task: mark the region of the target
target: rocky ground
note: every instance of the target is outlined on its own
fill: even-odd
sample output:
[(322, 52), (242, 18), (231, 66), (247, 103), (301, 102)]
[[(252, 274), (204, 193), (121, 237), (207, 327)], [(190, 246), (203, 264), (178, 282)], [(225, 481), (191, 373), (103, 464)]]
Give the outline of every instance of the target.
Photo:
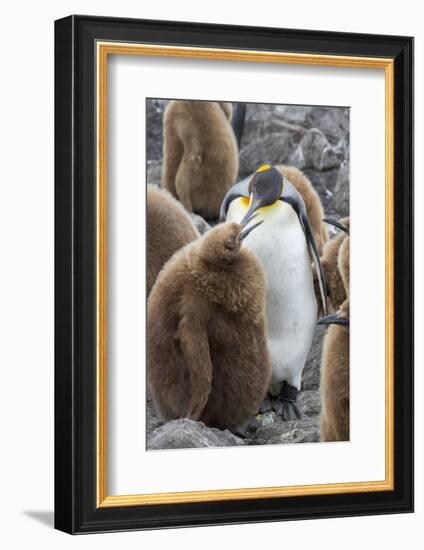
[[(298, 167), (310, 178), (322, 201), (326, 215), (337, 219), (349, 215), (349, 110), (345, 108), (330, 107), (248, 104), (244, 131), (240, 149), (240, 179), (250, 175), (261, 163), (288, 164)], [(312, 347), (303, 374), (302, 385), (298, 400), (303, 419), (284, 423), (272, 412), (257, 416), (257, 428), (250, 430), (247, 438), (241, 438), (229, 432), (209, 428), (200, 423), (184, 419), (163, 423), (157, 416), (150, 400), (147, 401), (147, 448), (152, 449), (295, 443), (319, 441), (320, 396), (319, 392), (320, 362), (324, 328), (317, 326)], [(167, 100), (148, 100), (147, 105), (147, 182), (160, 184), (162, 164), (162, 116)], [(193, 215), (193, 220), (202, 234), (210, 227), (199, 216)]]

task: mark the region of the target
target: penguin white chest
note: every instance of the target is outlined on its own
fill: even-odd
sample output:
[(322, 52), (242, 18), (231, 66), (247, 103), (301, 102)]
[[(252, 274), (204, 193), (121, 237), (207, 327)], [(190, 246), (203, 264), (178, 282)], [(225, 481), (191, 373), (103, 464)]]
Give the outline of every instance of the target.
[[(267, 279), (267, 300), (268, 342), (273, 366), (272, 387), (273, 393), (277, 392), (282, 381), (286, 381), (299, 389), (303, 370), (311, 345), (316, 322), (317, 307), (314, 289), (311, 263), (306, 239), (297, 214), (290, 205), (282, 201), (277, 201), (274, 205), (260, 209), (249, 225), (263, 220), (262, 224), (248, 235), (243, 244), (259, 258), (265, 270)], [(240, 222), (247, 210), (247, 199), (235, 199), (230, 205), (227, 216), (227, 221)]]

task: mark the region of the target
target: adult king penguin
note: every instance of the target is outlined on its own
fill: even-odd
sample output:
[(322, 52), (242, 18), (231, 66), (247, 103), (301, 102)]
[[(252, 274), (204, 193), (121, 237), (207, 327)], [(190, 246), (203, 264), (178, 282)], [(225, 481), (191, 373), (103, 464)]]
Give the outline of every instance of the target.
[(272, 374), (270, 388), (273, 409), (285, 420), (300, 418), (300, 413), (296, 403), (303, 369), (311, 346), (317, 318), (317, 305), (314, 289), (311, 259), (317, 271), (324, 316), (327, 312), (325, 283), (317, 249), (302, 197), (285, 176), (274, 166), (267, 164), (262, 166), (252, 175), (232, 187), (225, 197), (221, 207), (221, 221), (225, 220), (248, 225), (253, 219), (264, 222), (245, 239), (245, 246), (255, 253), (263, 265), (267, 280), (267, 292), (266, 307), (268, 330), (268, 345), (272, 363)]

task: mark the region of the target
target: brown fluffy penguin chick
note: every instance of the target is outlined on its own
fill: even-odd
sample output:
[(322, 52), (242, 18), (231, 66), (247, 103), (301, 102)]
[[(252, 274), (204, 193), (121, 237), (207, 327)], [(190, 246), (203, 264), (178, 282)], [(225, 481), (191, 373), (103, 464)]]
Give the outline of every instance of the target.
[(231, 103), (200, 101), (178, 101), (169, 102), (164, 115), (164, 140), (162, 185), (179, 199), (188, 212), (195, 212), (206, 219), (215, 219), (219, 217), (221, 203), (228, 189), (235, 183), (238, 172), (238, 150), (235, 136), (230, 123), (232, 108)]
[(239, 238), (241, 226), (234, 223), (219, 224), (203, 236), (174, 255), (159, 275), (148, 301), (148, 385), (156, 410), (164, 420), (187, 417), (220, 428), (239, 428), (251, 417), (256, 414), (268, 388), (271, 372), (271, 365), (267, 347), (265, 308), (265, 275), (259, 262), (253, 254), (241, 246)]
[[(349, 392), (349, 325), (331, 324), (324, 338), (321, 373), (321, 394), (322, 404), (320, 437), (321, 441), (349, 441), (349, 407), (350, 403)], [(346, 237), (340, 247), (338, 258), (338, 263), (342, 279), (345, 284), (347, 297), (336, 314), (338, 320), (349, 320), (349, 237)]]
[[(342, 277), (342, 272), (349, 278), (349, 265), (348, 262), (344, 269), (339, 270), (339, 251), (342, 244), (349, 237), (341, 230), (336, 236), (325, 244), (322, 255), (320, 259), (322, 268), (325, 275), (327, 287), (327, 293), (329, 300), (331, 311), (335, 311), (341, 307), (347, 296), (345, 288), (349, 286), (344, 284)], [(350, 228), (349, 217), (340, 220), (340, 223), (348, 229)]]
[(316, 244), (319, 256), (321, 255), (323, 247), (328, 240), (328, 231), (325, 222), (323, 222), (324, 212), (320, 197), (314, 188), (310, 180), (296, 167), (284, 165), (277, 165), (277, 167), (296, 189), (301, 195), (303, 199)]
[(175, 252), (190, 242), (200, 236), (192, 222), (190, 217), (178, 201), (171, 196), (168, 192), (153, 185), (148, 185), (147, 190), (147, 228), (147, 292), (149, 294), (158, 274), (164, 265)]
[[(349, 298), (350, 274), (350, 237), (345, 234), (345, 238), (340, 247), (338, 258), (338, 266), (339, 272), (341, 276), (345, 290), (347, 298)], [(349, 217), (341, 221), (342, 224), (349, 229)]]

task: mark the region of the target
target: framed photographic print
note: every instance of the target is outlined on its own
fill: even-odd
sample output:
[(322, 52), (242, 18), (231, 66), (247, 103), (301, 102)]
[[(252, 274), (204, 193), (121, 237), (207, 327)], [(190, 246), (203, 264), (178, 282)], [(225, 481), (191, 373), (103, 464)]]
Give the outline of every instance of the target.
[(55, 22), (55, 527), (72, 534), (78, 533), (404, 512), (413, 510), (413, 38), (78, 16), (69, 16)]

